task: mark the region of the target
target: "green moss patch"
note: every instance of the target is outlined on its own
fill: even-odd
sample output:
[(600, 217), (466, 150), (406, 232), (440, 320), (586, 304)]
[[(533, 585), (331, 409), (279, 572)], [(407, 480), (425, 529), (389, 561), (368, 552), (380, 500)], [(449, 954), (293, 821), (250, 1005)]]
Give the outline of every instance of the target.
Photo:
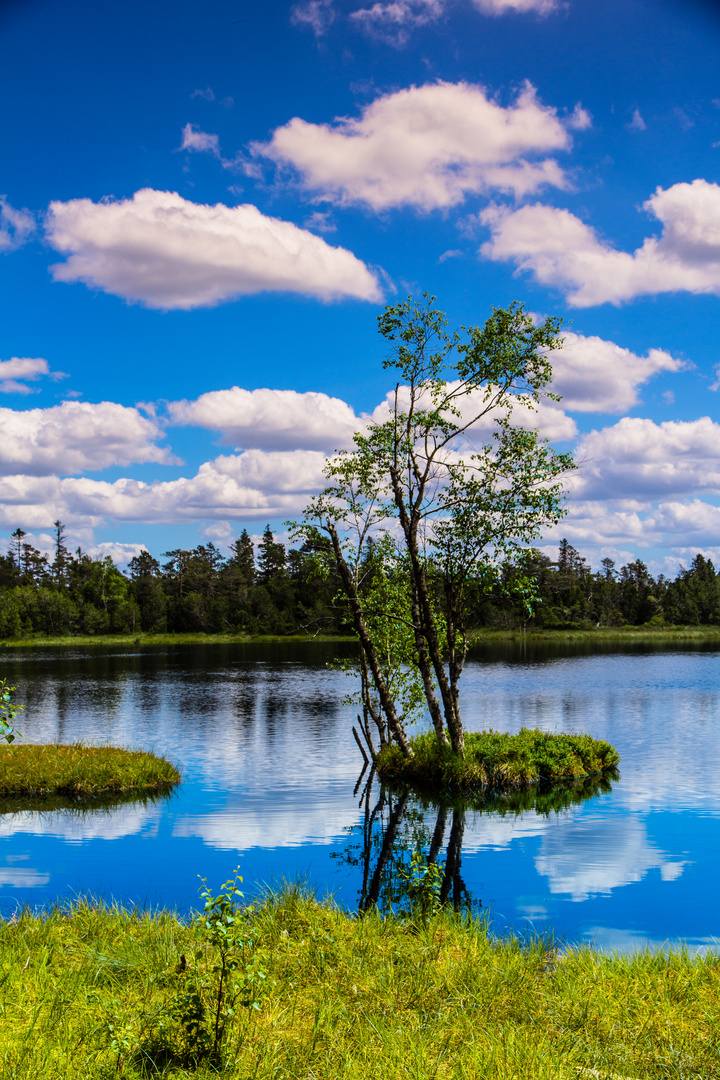
[(553, 783), (613, 772), (619, 763), (619, 755), (613, 746), (602, 740), (596, 740), (585, 734), (554, 734), (535, 729), (522, 728), (519, 733), (512, 735), (491, 730), (465, 734), (465, 757), (459, 757), (448, 747), (440, 746), (433, 733), (417, 736), (410, 740), (414, 757), (406, 759), (396, 746), (385, 747), (380, 753), (376, 762), (377, 773), (384, 780), (398, 781), (443, 792), (486, 792), (528, 787), (532, 785)]
[(103, 796), (150, 793), (167, 790), (182, 779), (177, 769), (165, 759), (148, 752), (109, 747), (92, 747), (81, 744), (65, 745), (22, 745), (0, 746), (0, 799), (21, 797), (63, 797), (75, 800)]

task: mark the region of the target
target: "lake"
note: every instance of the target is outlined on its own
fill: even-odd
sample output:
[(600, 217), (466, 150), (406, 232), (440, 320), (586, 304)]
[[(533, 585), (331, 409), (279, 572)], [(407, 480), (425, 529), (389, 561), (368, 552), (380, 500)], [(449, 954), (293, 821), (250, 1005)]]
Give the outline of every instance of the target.
[(7, 917), (20, 905), (43, 906), (81, 896), (188, 912), (197, 903), (199, 875), (215, 888), (240, 865), (248, 898), (264, 886), (299, 880), (351, 911), (375, 898), (389, 904), (414, 846), (445, 861), (447, 888), (457, 901), (488, 913), (496, 932), (551, 929), (564, 940), (622, 949), (685, 942), (694, 950), (715, 946), (720, 935), (720, 666), (715, 648), (641, 649), (622, 652), (511, 646), (474, 653), (463, 677), (462, 709), (467, 729), (517, 730), (524, 725), (551, 731), (584, 731), (615, 744), (621, 756), (620, 776), (605, 792), (567, 791), (556, 810), (548, 802), (465, 812), (421, 806), (418, 800), (366, 787), (367, 773), (356, 789), (362, 762), (350, 730), (356, 710), (342, 699), (352, 690), (352, 680), (325, 665), (334, 656), (351, 654), (351, 645), (283, 643), (192, 646), (0, 650), (0, 676), (18, 686), (19, 724), (26, 741), (109, 743), (156, 750), (178, 764), (185, 781), (170, 798), (85, 811), (27, 811), (1, 813), (0, 913)]

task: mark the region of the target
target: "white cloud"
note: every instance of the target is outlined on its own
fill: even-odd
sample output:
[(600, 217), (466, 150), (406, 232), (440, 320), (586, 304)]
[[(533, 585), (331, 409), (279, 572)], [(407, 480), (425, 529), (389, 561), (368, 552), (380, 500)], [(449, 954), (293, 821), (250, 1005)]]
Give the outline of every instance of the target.
[(16, 210), (8, 203), (5, 196), (0, 196), (0, 252), (8, 252), (19, 248), (34, 233), (36, 225), (34, 216), (26, 209)]
[(113, 541), (92, 543), (83, 551), (93, 559), (100, 560), (110, 557), (115, 566), (125, 566), (134, 558), (139, 556), (144, 551), (148, 550), (145, 544), (137, 543), (125, 543)]
[(188, 123), (182, 128), (182, 142), (179, 149), (200, 152), (208, 152), (219, 158), (220, 154), (219, 147), (219, 138), (217, 134), (206, 133), (195, 129), (194, 124)]
[[(576, 437), (578, 429), (575, 422), (556, 402), (543, 400), (534, 408), (513, 402), (511, 421), (513, 426), (537, 429), (542, 436), (552, 441), (564, 441)], [(483, 392), (479, 390), (466, 395), (457, 405), (459, 411), (458, 424), (469, 423), (474, 417), (482, 414), (486, 406)], [(487, 441), (496, 430), (496, 414), (491, 413), (481, 418), (468, 432), (467, 441), (471, 446)], [(390, 419), (394, 405), (395, 391), (390, 391), (367, 419), (377, 423), (383, 423)], [(399, 407), (407, 409), (409, 402), (409, 389), (401, 385), (398, 395)], [(459, 382), (448, 382), (448, 389), (459, 387)], [(415, 404), (425, 407), (421, 396)]]
[(333, 7), (333, 0), (303, 0), (303, 2), (297, 3), (291, 7), (290, 20), (293, 25), (311, 27), (317, 39), (322, 37), (334, 20), (335, 14)]
[(631, 120), (626, 126), (628, 130), (639, 132), (646, 130), (647, 126), (638, 108), (635, 108)]
[(664, 350), (650, 349), (645, 357), (634, 354), (631, 350), (595, 336), (586, 337), (565, 331), (563, 348), (550, 354), (554, 375), (551, 389), (562, 395), (562, 408), (572, 411), (611, 412), (619, 413), (631, 409), (639, 401), (638, 388), (656, 374), (664, 371), (677, 372), (686, 366), (683, 361), (674, 358)]
[(84, 283), (152, 308), (186, 310), (268, 290), (293, 292), (329, 300), (341, 297), (378, 301), (382, 296), (377, 280), (368, 268), (349, 251), (329, 246), (323, 239), (289, 222), (264, 216), (256, 207), (194, 204), (173, 193), (143, 189), (131, 199), (93, 203), (89, 198), (50, 203), (46, 227), (49, 241), (55, 249), (69, 256), (66, 261), (51, 268), (56, 281)]
[(67, 475), (88, 470), (99, 470), (112, 465), (125, 465), (135, 462), (151, 462), (170, 464), (175, 461), (167, 449), (156, 445), (157, 440), (163, 438), (163, 432), (155, 422), (142, 416), (138, 410), (110, 402), (90, 403), (68, 401), (46, 409), (14, 410), (0, 407), (0, 476), (21, 472), (36, 476), (59, 473)]
[(112, 482), (95, 480), (85, 477), (67, 478), (20, 475), (0, 477), (0, 525), (8, 528), (45, 529), (58, 518), (67, 524), (95, 528), (107, 521), (132, 521), (173, 523), (209, 520), (290, 518), (302, 511), (310, 496), (326, 485), (322, 471), (326, 458), (321, 451), (266, 452), (251, 450), (237, 456), (222, 456), (201, 465), (194, 476), (148, 483), (126, 478)]
[(592, 119), (591, 114), (578, 103), (571, 114), (566, 121), (566, 125), (569, 129), (581, 131), (586, 130), (592, 127)]
[(674, 496), (686, 497), (700, 493), (720, 493), (720, 425), (707, 417), (691, 421), (667, 421), (657, 424), (649, 419), (624, 417), (615, 425), (583, 435), (577, 447), (576, 457), (583, 467), (575, 482), (578, 497), (602, 499), (634, 498), (652, 500)]
[(561, 288), (571, 306), (582, 307), (608, 302), (616, 304), (639, 296), (678, 291), (720, 294), (720, 186), (698, 178), (691, 183), (679, 183), (665, 190), (659, 188), (644, 204), (644, 209), (663, 224), (661, 237), (650, 237), (632, 254), (615, 249), (600, 239), (595, 231), (567, 210), (536, 204), (513, 211), (493, 204), (480, 214), (480, 220), (491, 229), (492, 239), (480, 248), (484, 256), (499, 261), (514, 261), (520, 269), (532, 272), (540, 283)]
[(560, 5), (558, 0), (473, 0), (474, 6), (484, 14), (497, 15), (502, 15), (509, 12), (524, 13), (534, 12), (543, 15), (556, 11)]
[(300, 393), (288, 390), (260, 389), (249, 391), (236, 386), (231, 389), (209, 392), (195, 400), (168, 403), (168, 412), (174, 424), (195, 426), (222, 432), (222, 441), (239, 449), (307, 449), (331, 451), (351, 445), (353, 433), (361, 427), (362, 422), (346, 402), (319, 392)]
[[(436, 22), (444, 15), (447, 5), (446, 0), (386, 0), (352, 12), (349, 18), (371, 36), (400, 48), (406, 44), (413, 29)], [(510, 13), (534, 13), (544, 15), (559, 9), (558, 0), (473, 0), (474, 7), (483, 15), (498, 16)]]
[(410, 31), (415, 28), (437, 21), (445, 10), (445, 0), (391, 0), (387, 3), (377, 2), (370, 7), (359, 9), (350, 14), (350, 18), (368, 34), (397, 47), (401, 47), (407, 43)]
[(363, 203), (378, 211), (395, 206), (412, 206), (425, 211), (453, 206), (463, 201), (467, 195), (499, 189), (521, 197), (544, 186), (566, 187), (563, 171), (554, 159), (528, 160), (553, 151), (567, 150), (572, 143), (566, 127), (552, 108), (541, 105), (531, 84), (526, 83), (511, 106), (504, 108), (489, 98), (482, 86), (439, 82), (384, 95), (365, 107), (360, 118), (337, 118), (333, 124), (313, 124), (296, 117), (273, 133), (270, 142), (251, 144), (252, 153), (296, 168), (305, 187), (319, 192), (321, 198), (340, 203)]
[(0, 393), (14, 393), (29, 394), (33, 392), (32, 388), (26, 385), (28, 381), (33, 382), (45, 375), (55, 380), (67, 377), (64, 372), (51, 372), (47, 361), (42, 358), (23, 358), (13, 357), (6, 361), (0, 361)]

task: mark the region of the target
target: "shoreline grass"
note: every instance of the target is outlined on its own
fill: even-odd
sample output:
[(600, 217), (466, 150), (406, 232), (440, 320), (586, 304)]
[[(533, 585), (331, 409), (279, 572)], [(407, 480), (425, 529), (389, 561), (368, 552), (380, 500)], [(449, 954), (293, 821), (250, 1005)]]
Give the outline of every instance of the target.
[[(651, 644), (695, 641), (720, 642), (720, 626), (623, 626), (619, 627), (595, 627), (587, 629), (484, 629), (470, 632), (469, 639), (470, 649), (498, 643), (616, 643)], [(239, 633), (131, 633), (127, 634), (59, 636), (34, 635), (29, 637), (0, 639), (0, 649), (57, 647), (158, 646), (193, 644), (332, 643), (354, 643), (357, 639), (351, 635), (329, 634), (308, 635), (303, 633), (284, 635), (251, 635)]]
[(620, 759), (615, 748), (603, 740), (597, 740), (585, 734), (548, 733), (537, 729), (522, 728), (516, 735), (491, 730), (465, 734), (465, 757), (457, 756), (449, 746), (441, 746), (432, 732), (410, 738), (414, 757), (406, 758), (396, 745), (387, 745), (379, 753), (374, 765), (381, 779), (448, 794), (453, 793), (485, 794), (600, 775), (614, 774)]
[(0, 747), (0, 800), (15, 799), (67, 798), (74, 801), (136, 794), (141, 795), (168, 790), (180, 782), (181, 777), (177, 769), (163, 757), (148, 752), (112, 747), (92, 747), (80, 743), (71, 745), (51, 744), (16, 744)]
[(170, 913), (150, 915), (82, 904), (38, 916), (25, 911), (0, 926), (0, 967), (3, 973), (1, 1072), (9, 1080), (100, 1080), (138, 1080), (152, 1076), (270, 1080), (365, 1080), (369, 1077), (414, 1080), (573, 1080), (584, 1076), (716, 1080), (720, 1075), (720, 963), (716, 954), (689, 956), (686, 951), (608, 955), (581, 948), (561, 952), (550, 938), (493, 938), (481, 920), (442, 911), (424, 920), (382, 918), (372, 911), (362, 918), (351, 917), (294, 889), (268, 898), (248, 915), (239, 973), (264, 974), (228, 1019), (219, 1056), (203, 1051), (213, 1019), (203, 1012), (200, 990), (213, 978), (214, 953), (186, 924)]
[(9, 639), (0, 639), (0, 648), (68, 647), (111, 646), (158, 646), (191, 644), (196, 645), (203, 644), (306, 643), (311, 642), (327, 643), (336, 642), (351, 643), (356, 640), (353, 636), (296, 634), (290, 635), (253, 635), (237, 634), (169, 633), (155, 634), (148, 634), (53, 636), (38, 635), (25, 638)]

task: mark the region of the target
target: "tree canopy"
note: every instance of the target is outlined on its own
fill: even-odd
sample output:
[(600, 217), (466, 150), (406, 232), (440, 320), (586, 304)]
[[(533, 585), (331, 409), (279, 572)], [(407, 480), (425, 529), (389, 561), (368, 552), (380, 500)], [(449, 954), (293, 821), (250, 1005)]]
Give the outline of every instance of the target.
[[(359, 643), (364, 732), (374, 753), (369, 721), (373, 721), (382, 743), (387, 736), (411, 755), (405, 724), (420, 687), (438, 739), (462, 755), (464, 744), (458, 685), (467, 653), (466, 613), (471, 594), (497, 580), (500, 568), (511, 559), (522, 566), (526, 547), (564, 514), (563, 475), (575, 466), (569, 454), (555, 452), (529, 423), (542, 398), (552, 398), (549, 353), (561, 346), (559, 319), (548, 319), (538, 326), (519, 303), (495, 310), (483, 325), (449, 332), (445, 315), (434, 308), (434, 296), (388, 306), (379, 318), (379, 330), (392, 350), (383, 366), (395, 376), (385, 415), (354, 435), (354, 450), (338, 452), (326, 465), (327, 488), (308, 505), (293, 534), (311, 543), (323, 535), (331, 541), (325, 568), (338, 574)], [(521, 571), (515, 575), (514, 591), (529, 594), (531, 579)], [(411, 673), (402, 682), (398, 671)]]

